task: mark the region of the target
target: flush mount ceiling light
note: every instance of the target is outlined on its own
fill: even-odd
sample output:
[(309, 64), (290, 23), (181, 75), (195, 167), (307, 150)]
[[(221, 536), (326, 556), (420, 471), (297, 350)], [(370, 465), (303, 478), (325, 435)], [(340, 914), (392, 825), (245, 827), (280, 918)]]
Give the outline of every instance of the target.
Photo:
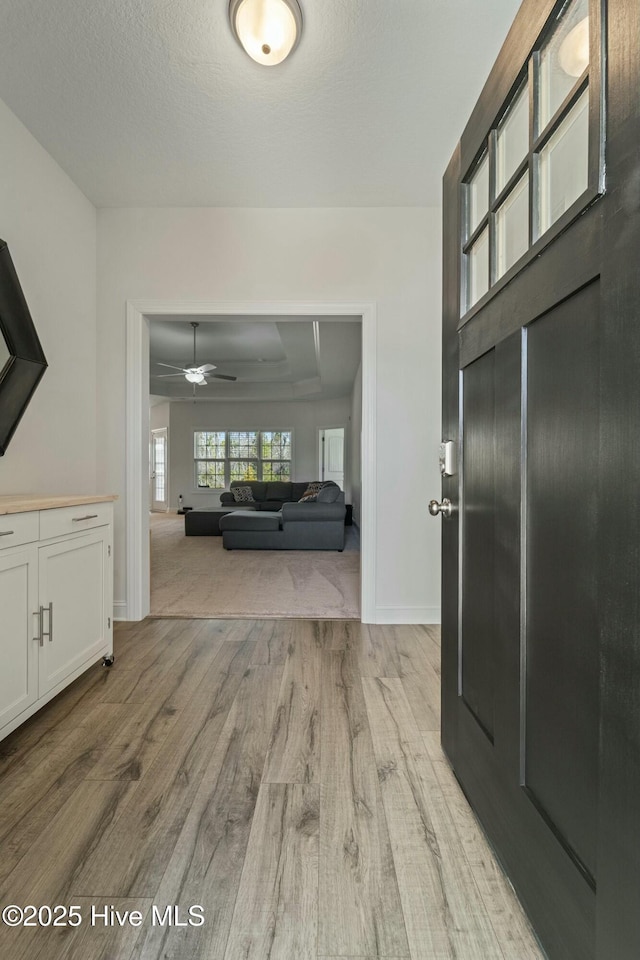
[(572, 77), (580, 77), (589, 64), (589, 18), (585, 17), (570, 31), (561, 43), (558, 54), (559, 63), (564, 72)]
[(247, 54), (258, 63), (265, 65), (275, 65), (281, 63), (295, 48), (299, 42), (302, 28), (302, 13), (297, 0), (230, 0), (229, 15), (232, 32)]

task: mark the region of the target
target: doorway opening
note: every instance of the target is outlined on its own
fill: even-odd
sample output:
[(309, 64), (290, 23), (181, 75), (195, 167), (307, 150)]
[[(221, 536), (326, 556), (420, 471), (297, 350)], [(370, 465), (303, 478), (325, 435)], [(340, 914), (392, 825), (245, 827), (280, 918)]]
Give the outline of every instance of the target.
[[(135, 301), (127, 304), (127, 611), (129, 619), (140, 619), (149, 613), (150, 603), (148, 518), (150, 501), (149, 485), (141, 481), (149, 469), (149, 321), (186, 320), (195, 317), (220, 320), (231, 324), (250, 321), (269, 323), (291, 323), (321, 318), (337, 323), (358, 321), (361, 325), (362, 339), (361, 440), (358, 459), (362, 464), (362, 491), (359, 495), (359, 516), (362, 532), (360, 575), (360, 615), (363, 622), (373, 622), (375, 614), (375, 424), (375, 329), (376, 313), (374, 304), (256, 304), (148, 302)], [(171, 497), (181, 491), (173, 490)]]

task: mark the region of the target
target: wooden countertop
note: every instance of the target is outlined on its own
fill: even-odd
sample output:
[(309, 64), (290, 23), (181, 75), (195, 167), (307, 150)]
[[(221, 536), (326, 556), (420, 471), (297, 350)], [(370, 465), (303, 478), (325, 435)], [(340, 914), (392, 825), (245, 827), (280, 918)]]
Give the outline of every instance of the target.
[(118, 499), (118, 495), (73, 495), (47, 496), (35, 495), (12, 495), (0, 496), (0, 515), (4, 515), (43, 510), (94, 503), (114, 501)]

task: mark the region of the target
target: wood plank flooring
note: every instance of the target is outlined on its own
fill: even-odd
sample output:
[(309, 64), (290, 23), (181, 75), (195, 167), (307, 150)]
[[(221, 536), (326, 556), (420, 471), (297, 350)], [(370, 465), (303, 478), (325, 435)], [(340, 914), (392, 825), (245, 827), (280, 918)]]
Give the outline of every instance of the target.
[(542, 960), (543, 956), (512, 889), (498, 867), (439, 745), (439, 635), (435, 627), (369, 626), (347, 621), (150, 620), (117, 625), (113, 668), (95, 666), (0, 745), (0, 905), (77, 906), (83, 921), (79, 926), (10, 928), (0, 922), (0, 957), (9, 960), (346, 960)]

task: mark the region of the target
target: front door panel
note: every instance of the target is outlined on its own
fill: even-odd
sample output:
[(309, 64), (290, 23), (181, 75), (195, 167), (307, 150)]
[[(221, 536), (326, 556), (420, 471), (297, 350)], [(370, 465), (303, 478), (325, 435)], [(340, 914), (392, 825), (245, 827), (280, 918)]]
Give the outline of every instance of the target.
[(493, 743), (494, 729), (494, 702), (496, 678), (494, 568), (496, 477), (495, 372), (495, 351), (491, 350), (470, 364), (463, 372), (463, 415), (464, 427), (463, 442), (464, 486), (462, 492), (464, 512), (462, 555), (461, 682), (461, 697), (487, 736)]
[(595, 885), (599, 715), (599, 642), (597, 616), (597, 563), (599, 400), (599, 283), (592, 283), (530, 325), (527, 330), (526, 395), (526, 485), (525, 510), (526, 540), (525, 641), (524, 781), (531, 798), (563, 844)]

